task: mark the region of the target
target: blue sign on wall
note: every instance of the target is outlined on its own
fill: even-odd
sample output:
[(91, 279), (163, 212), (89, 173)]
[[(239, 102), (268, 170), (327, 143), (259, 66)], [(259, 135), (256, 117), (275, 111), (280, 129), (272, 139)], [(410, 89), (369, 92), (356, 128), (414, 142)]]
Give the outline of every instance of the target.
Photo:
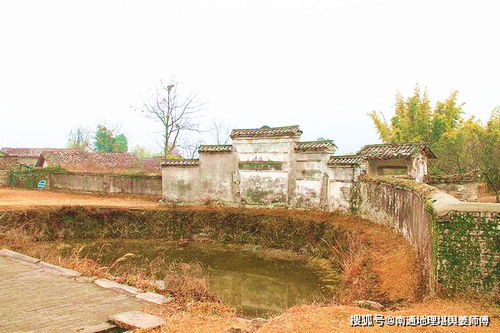
[(40, 190), (44, 189), (46, 185), (46, 180), (40, 180), (38, 184), (37, 188)]

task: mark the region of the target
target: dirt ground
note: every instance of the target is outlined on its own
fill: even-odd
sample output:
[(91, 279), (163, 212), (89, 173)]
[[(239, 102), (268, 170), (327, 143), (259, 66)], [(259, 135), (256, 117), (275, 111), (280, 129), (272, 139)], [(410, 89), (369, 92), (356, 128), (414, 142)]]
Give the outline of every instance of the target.
[(72, 206), (93, 206), (131, 208), (153, 208), (158, 207), (158, 202), (159, 198), (155, 198), (124, 196), (104, 196), (92, 194), (85, 194), (64, 192), (16, 189), (4, 188), (0, 188), (0, 210), (10, 210), (43, 207)]

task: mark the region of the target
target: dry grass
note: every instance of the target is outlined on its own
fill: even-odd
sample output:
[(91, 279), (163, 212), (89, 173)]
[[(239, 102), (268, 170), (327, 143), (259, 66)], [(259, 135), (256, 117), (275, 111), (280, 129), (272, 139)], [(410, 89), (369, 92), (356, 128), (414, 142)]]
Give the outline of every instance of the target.
[(173, 262), (169, 264), (164, 280), (169, 292), (177, 299), (185, 302), (193, 300), (196, 301), (216, 302), (220, 302), (216, 294), (211, 291), (208, 285), (208, 276), (200, 263), (193, 263)]
[(337, 257), (342, 270), (342, 279), (344, 290), (340, 296), (336, 301), (343, 304), (347, 304), (351, 303), (355, 300), (362, 299), (381, 300), (376, 296), (377, 286), (377, 281), (375, 276), (371, 273), (372, 267), (370, 257), (368, 252), (367, 245), (363, 242), (361, 237), (352, 235), (348, 235), (346, 244), (342, 247), (338, 242), (333, 245), (328, 244), (335, 257)]
[[(215, 293), (210, 290), (208, 283), (208, 276), (200, 263), (191, 263), (175, 262), (169, 263), (166, 271), (160, 257), (158, 261), (152, 261), (147, 271), (133, 267), (115, 277), (117, 267), (135, 255), (128, 253), (115, 260), (108, 266), (103, 266), (94, 260), (82, 255), (85, 246), (73, 249), (68, 256), (61, 256), (61, 251), (65, 245), (55, 248), (49, 245), (36, 242), (21, 229), (14, 229), (0, 233), (0, 248), (6, 248), (26, 254), (60, 266), (75, 270), (86, 276), (94, 276), (111, 279), (118, 282), (136, 286), (141, 289), (155, 291), (174, 296), (175, 301), (185, 307), (189, 302), (204, 302), (221, 303)], [(164, 271), (164, 279), (167, 290), (161, 291), (151, 282)], [(105, 245), (103, 245), (97, 254), (98, 259)]]
[[(494, 332), (500, 331), (499, 314), (499, 308), (495, 306), (459, 300), (447, 300), (437, 298), (416, 304), (405, 309), (397, 311), (378, 312), (349, 306), (324, 306), (308, 305), (293, 307), (280, 316), (274, 318), (258, 331), (259, 333), (298, 332), (408, 332)], [(423, 315), (489, 315), (491, 319), (490, 327), (475, 328), (453, 327), (377, 327), (350, 327), (350, 316), (354, 314), (378, 314), (398, 316)]]

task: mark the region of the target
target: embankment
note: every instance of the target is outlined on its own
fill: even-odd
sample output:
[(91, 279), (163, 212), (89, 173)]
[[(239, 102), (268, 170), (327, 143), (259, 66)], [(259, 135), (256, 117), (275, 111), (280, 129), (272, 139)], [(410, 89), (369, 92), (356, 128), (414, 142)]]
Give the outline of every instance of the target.
[(421, 280), (425, 282), (424, 294), (431, 294), (438, 292), (449, 294), (474, 292), (494, 295), (498, 292), (500, 273), (499, 269), (500, 227), (500, 204), (492, 204), (463, 202), (433, 187), (412, 181), (387, 177), (374, 178), (366, 177), (359, 184), (360, 214), (366, 218), (388, 226), (402, 234), (415, 250), (418, 257)]

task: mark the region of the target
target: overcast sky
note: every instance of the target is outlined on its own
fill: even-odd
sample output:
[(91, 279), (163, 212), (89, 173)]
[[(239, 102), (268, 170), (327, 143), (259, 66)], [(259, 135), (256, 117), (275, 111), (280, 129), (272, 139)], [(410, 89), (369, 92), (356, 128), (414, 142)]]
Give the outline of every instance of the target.
[(236, 128), (300, 124), (304, 141), (322, 137), (334, 139), (341, 153), (355, 152), (364, 144), (379, 142), (378, 136), (367, 113), (376, 110), (392, 115), (396, 90), (409, 96), (416, 83), (429, 89), (431, 100), (443, 99), (458, 89), (460, 101), (466, 102), (465, 111), (486, 121), (491, 110), (500, 103), (500, 0), (487, 1), (326, 0), (271, 0), (89, 1), (44, 1), (0, 0), (0, 147), (62, 147), (66, 144), (68, 132), (79, 125), (93, 129), (99, 123), (118, 128), (129, 137), (129, 148), (139, 144), (156, 151), (161, 138), (156, 124), (134, 111), (159, 83), (174, 76), (184, 84), (184, 89), (196, 91), (206, 103), (204, 123), (215, 117)]

